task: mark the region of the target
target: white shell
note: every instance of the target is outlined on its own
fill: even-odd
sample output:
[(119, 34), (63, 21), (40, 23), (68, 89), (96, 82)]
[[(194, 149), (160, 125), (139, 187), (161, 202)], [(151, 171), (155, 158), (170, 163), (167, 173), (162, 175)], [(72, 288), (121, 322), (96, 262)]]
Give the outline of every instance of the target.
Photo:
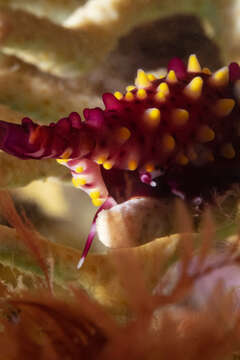
[(97, 218), (97, 231), (99, 239), (105, 246), (113, 248), (136, 246), (150, 241), (157, 237), (169, 235), (171, 227), (171, 213), (170, 206), (159, 200), (150, 198), (134, 198), (115, 206), (111, 209), (102, 211)]

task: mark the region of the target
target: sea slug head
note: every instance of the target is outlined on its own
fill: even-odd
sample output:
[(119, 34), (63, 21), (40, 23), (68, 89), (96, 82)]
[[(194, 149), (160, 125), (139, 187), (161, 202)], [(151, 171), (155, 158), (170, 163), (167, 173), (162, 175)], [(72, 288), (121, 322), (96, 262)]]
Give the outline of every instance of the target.
[(201, 68), (196, 55), (190, 55), (187, 66), (180, 59), (174, 58), (169, 63), (167, 75), (159, 78), (151, 74), (147, 74), (142, 70), (138, 70), (135, 85), (127, 86), (125, 94), (118, 91), (113, 95), (109, 93), (103, 95), (105, 110), (95, 109), (85, 111), (86, 121), (94, 123), (98, 127), (99, 133), (94, 150), (89, 159), (96, 161), (100, 164), (102, 178), (107, 189), (105, 193), (113, 197), (118, 203), (135, 196), (150, 196), (158, 198), (172, 198), (179, 196), (184, 199), (193, 200), (197, 199), (212, 201), (215, 193), (220, 193), (230, 188), (232, 184), (239, 182), (240, 136), (240, 116), (239, 99), (236, 88), (240, 78), (240, 68), (235, 62), (212, 73), (208, 68)]

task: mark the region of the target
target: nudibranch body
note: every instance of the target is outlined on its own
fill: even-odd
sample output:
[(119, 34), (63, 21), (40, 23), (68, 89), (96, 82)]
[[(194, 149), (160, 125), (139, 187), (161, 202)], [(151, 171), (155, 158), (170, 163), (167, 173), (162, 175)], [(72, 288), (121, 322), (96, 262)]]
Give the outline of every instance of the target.
[(79, 115), (73, 112), (69, 116), (47, 126), (40, 126), (25, 117), (20, 125), (0, 121), (0, 149), (24, 159), (56, 158), (58, 162), (68, 167), (72, 173), (74, 186), (88, 192), (95, 206), (111, 207), (113, 203), (109, 199), (113, 198), (118, 202), (132, 196), (143, 195), (158, 197), (165, 197), (177, 195), (187, 199), (202, 198), (210, 199), (214, 190), (221, 191), (240, 179), (240, 111), (236, 85), (240, 77), (240, 68), (235, 62), (213, 73), (207, 68), (202, 69), (195, 55), (190, 55), (187, 67), (180, 59), (175, 58), (170, 61), (167, 76), (158, 78), (139, 69), (134, 86), (128, 86), (125, 93), (105, 93), (102, 98), (106, 108), (84, 109), (85, 121), (82, 121)]

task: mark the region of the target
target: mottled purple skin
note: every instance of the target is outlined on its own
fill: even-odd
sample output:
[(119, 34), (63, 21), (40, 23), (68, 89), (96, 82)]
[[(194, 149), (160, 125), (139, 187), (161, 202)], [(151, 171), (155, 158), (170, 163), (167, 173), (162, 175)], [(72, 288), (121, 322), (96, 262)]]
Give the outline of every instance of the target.
[[(189, 71), (181, 60), (174, 58), (169, 62), (168, 71), (174, 70), (178, 81), (170, 82), (167, 77), (153, 80), (145, 87), (146, 97), (140, 97), (138, 87), (129, 91), (134, 97), (131, 101), (124, 96), (118, 100), (113, 94), (107, 93), (103, 95), (104, 109), (84, 109), (84, 122), (77, 113), (71, 113), (69, 116), (47, 126), (39, 126), (27, 118), (23, 119), (21, 125), (0, 121), (0, 149), (22, 159), (62, 158), (64, 163), (72, 172), (74, 185), (90, 194), (97, 189), (99, 193), (94, 205), (100, 205), (110, 197), (121, 203), (133, 196), (151, 196), (159, 198), (172, 198), (177, 195), (188, 200), (200, 199), (212, 201), (214, 192), (222, 192), (240, 180), (240, 114), (239, 101), (235, 93), (235, 84), (240, 78), (240, 67), (235, 63), (230, 64), (227, 84), (212, 84), (212, 75), (206, 71)], [(201, 93), (197, 98), (192, 97), (184, 90), (195, 77), (200, 77), (203, 82)], [(220, 99), (234, 99), (234, 106), (227, 114), (219, 116), (214, 109)], [(188, 121), (180, 126), (171, 121), (174, 109), (183, 109), (189, 113)], [(153, 128), (145, 118), (151, 109), (158, 109), (162, 115), (159, 123)], [(199, 129), (205, 125), (214, 132), (214, 138), (207, 141), (199, 141)], [(168, 85), (169, 91), (163, 102), (155, 97), (162, 82)], [(163, 139), (166, 135), (170, 135), (175, 140), (174, 149), (166, 151)], [(223, 147), (229, 143), (234, 150), (234, 156), (223, 156)], [(119, 140), (119, 133), (122, 128), (129, 130), (130, 138)], [(179, 154), (186, 154), (187, 164), (179, 161)], [(136, 169), (130, 167), (129, 162), (133, 159), (137, 164)], [(193, 148), (197, 156), (194, 160), (189, 154)], [(101, 165), (98, 159), (103, 153), (105, 164)], [(147, 170), (147, 164), (154, 164), (154, 170)], [(81, 166), (81, 173), (76, 169)]]

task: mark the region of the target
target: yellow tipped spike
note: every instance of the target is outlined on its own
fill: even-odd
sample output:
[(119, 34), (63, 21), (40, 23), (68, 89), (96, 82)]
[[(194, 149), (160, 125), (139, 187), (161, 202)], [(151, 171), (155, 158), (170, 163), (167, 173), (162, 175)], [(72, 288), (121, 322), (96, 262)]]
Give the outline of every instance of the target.
[(102, 205), (104, 201), (104, 200), (99, 198), (96, 198), (92, 199), (92, 201), (93, 205), (97, 207)]
[(194, 77), (190, 83), (185, 87), (184, 92), (186, 95), (195, 100), (196, 100), (201, 96), (202, 92), (203, 81), (201, 77), (197, 76), (198, 77)]
[(73, 185), (76, 187), (78, 187), (77, 178), (73, 177), (72, 180)]
[(193, 54), (189, 56), (188, 63), (187, 71), (190, 72), (195, 72), (193, 73), (201, 72), (201, 70), (202, 70), (196, 55), (194, 54)]
[(202, 143), (210, 142), (211, 141), (215, 138), (215, 134), (213, 130), (208, 126), (206, 125), (202, 125), (198, 130), (197, 136), (197, 140)]
[(218, 100), (214, 107), (214, 111), (218, 116), (222, 117), (226, 116), (230, 114), (235, 104), (235, 101), (232, 99), (225, 98), (227, 99), (222, 99)]
[(116, 99), (121, 100), (123, 98), (123, 94), (121, 92), (117, 91), (114, 93), (115, 98), (118, 98)]
[(187, 153), (188, 157), (191, 161), (195, 161), (197, 158), (197, 154), (193, 147), (190, 147)]
[(147, 97), (147, 94), (145, 90), (143, 89), (139, 89), (137, 92), (137, 96), (138, 98), (143, 100), (144, 99)]
[(151, 172), (155, 170), (155, 167), (153, 163), (147, 163), (145, 166), (145, 170), (150, 173)]
[(207, 161), (212, 162), (215, 160), (214, 156), (210, 150), (206, 155), (206, 157)]
[(99, 165), (103, 164), (106, 160), (106, 156), (102, 155), (103, 156), (99, 156), (96, 161)]
[(177, 78), (174, 70), (170, 70), (168, 73), (167, 77), (166, 78), (167, 82), (173, 84), (177, 82), (178, 80)]
[(117, 131), (117, 137), (118, 141), (123, 142), (127, 141), (130, 138), (131, 134), (130, 130), (128, 128), (124, 127), (120, 127)]
[(157, 127), (160, 122), (161, 116), (160, 110), (156, 108), (150, 108), (145, 111), (144, 118), (146, 122), (150, 125), (155, 127), (156, 125)]
[(232, 159), (234, 158), (236, 154), (232, 144), (231, 143), (227, 143), (223, 145), (221, 149), (221, 154), (224, 158), (228, 159)]
[(75, 169), (76, 172), (78, 173), (82, 173), (84, 170), (83, 166), (77, 166)]
[(155, 100), (159, 102), (162, 102), (166, 101), (166, 97), (162, 91), (158, 91), (155, 95)]
[(148, 87), (152, 84), (151, 83), (148, 78), (146, 73), (141, 69), (139, 69), (137, 73), (137, 76), (135, 80), (135, 84), (139, 89)]
[(229, 71), (228, 67), (224, 67), (213, 73), (209, 80), (212, 85), (219, 86), (226, 86), (229, 82)]
[(206, 67), (205, 66), (202, 70), (202, 74), (203, 73), (207, 75), (211, 75), (212, 73), (210, 69)]
[(130, 85), (126, 87), (126, 91), (129, 92), (137, 88), (135, 87), (137, 86), (131, 85)]
[(148, 80), (152, 82), (152, 81), (156, 80), (156, 76), (152, 74), (147, 74)]
[(128, 163), (128, 169), (132, 171), (136, 170), (138, 166), (138, 164), (136, 160), (130, 160)]
[(28, 140), (30, 144), (34, 144), (34, 143), (37, 139), (39, 135), (40, 131), (40, 127), (38, 124), (37, 127), (33, 130), (31, 130), (29, 136), (29, 140)]
[(93, 199), (98, 199), (100, 196), (100, 191), (98, 190), (92, 190), (89, 194), (90, 198)]
[(113, 163), (109, 161), (105, 161), (103, 164), (104, 169), (109, 170), (113, 167)]
[(84, 186), (86, 183), (86, 179), (84, 178), (77, 177), (73, 177), (72, 180), (73, 185), (76, 187), (80, 186)]
[(174, 125), (181, 126), (186, 124), (189, 118), (189, 114), (187, 110), (178, 108), (180, 109), (174, 109), (172, 112), (172, 120)]
[(69, 159), (69, 158), (72, 153), (72, 149), (68, 148), (67, 148), (61, 156), (61, 158), (65, 159)]
[(189, 163), (189, 159), (182, 153), (179, 153), (176, 157), (176, 161), (179, 165), (183, 165), (184, 166), (188, 164)]
[(78, 180), (77, 180), (80, 186), (82, 186), (86, 184), (86, 179), (84, 178), (78, 178)]
[(165, 134), (162, 139), (162, 142), (163, 150), (168, 152), (173, 150), (175, 147), (175, 140), (171, 135), (167, 134)]
[(168, 95), (169, 95), (170, 91), (169, 92), (169, 88), (166, 82), (162, 82), (157, 88), (158, 93), (159, 92), (162, 92), (165, 96)]
[(125, 94), (125, 100), (130, 101), (134, 100), (134, 98), (135, 98), (133, 93), (129, 91)]
[(58, 159), (56, 160), (59, 164), (63, 164), (68, 162), (68, 159)]

